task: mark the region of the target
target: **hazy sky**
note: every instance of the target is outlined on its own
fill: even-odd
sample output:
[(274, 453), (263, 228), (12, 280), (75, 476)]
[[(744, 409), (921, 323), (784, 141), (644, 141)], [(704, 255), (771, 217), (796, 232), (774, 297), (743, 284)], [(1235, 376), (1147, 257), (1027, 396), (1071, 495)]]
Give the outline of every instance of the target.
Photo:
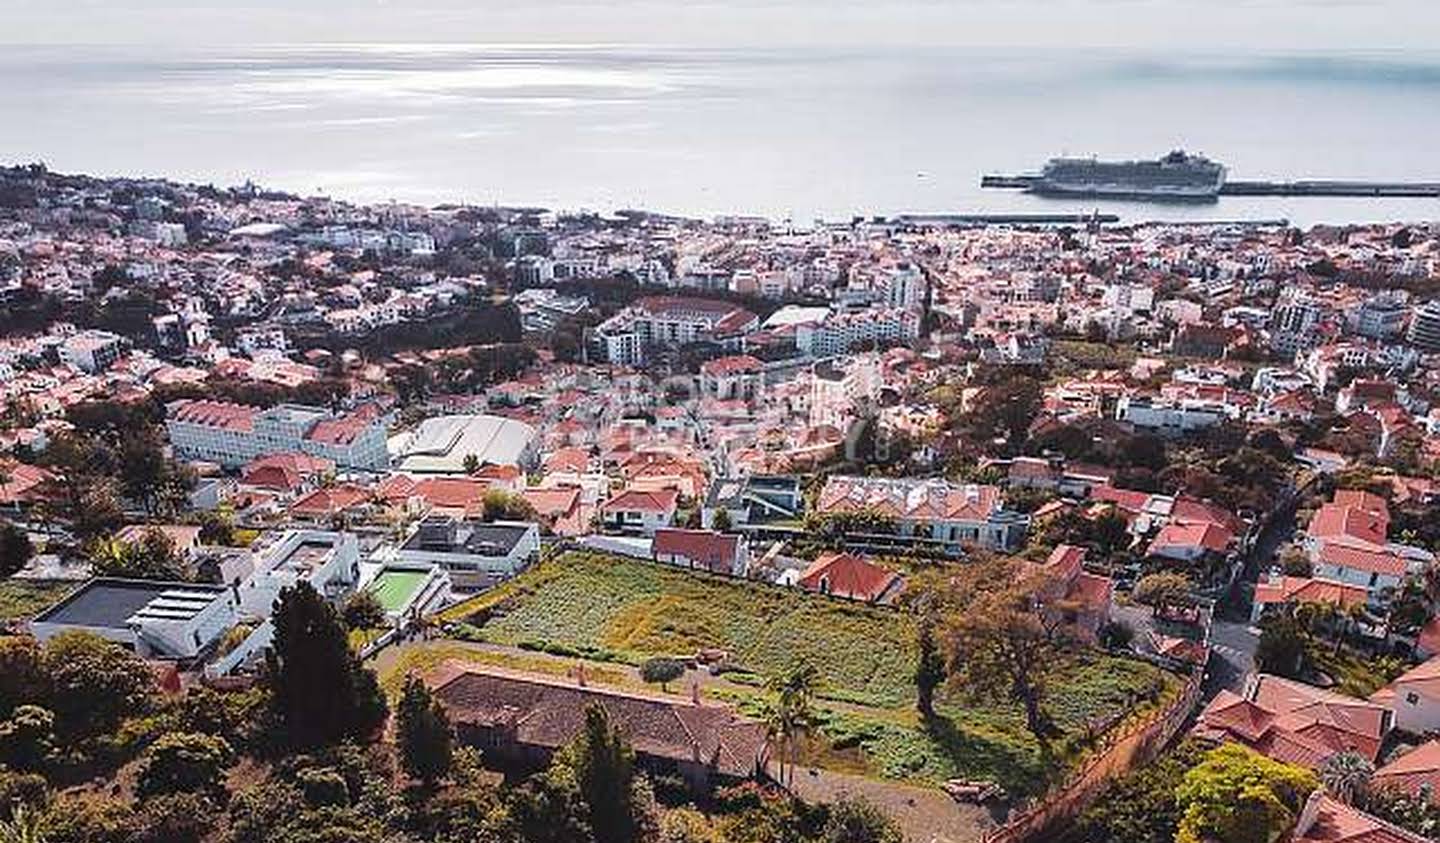
[(1271, 49), (1402, 48), (1440, 49), (1440, 0), (728, 0), (280, 0), (182, 2), (178, 0), (0, 0), (0, 43), (155, 43), (178, 44), (340, 41), (397, 42), (544, 42), (775, 46), (800, 44), (1049, 45)]

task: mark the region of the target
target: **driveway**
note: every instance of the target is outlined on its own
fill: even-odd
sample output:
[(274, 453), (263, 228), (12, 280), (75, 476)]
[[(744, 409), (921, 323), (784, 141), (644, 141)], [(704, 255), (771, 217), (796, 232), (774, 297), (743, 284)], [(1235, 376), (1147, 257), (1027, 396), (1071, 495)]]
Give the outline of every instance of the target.
[(819, 769), (801, 767), (795, 771), (792, 791), (803, 800), (814, 803), (832, 803), (842, 798), (858, 798), (875, 806), (896, 821), (903, 831), (907, 843), (978, 843), (997, 824), (985, 807), (958, 803), (940, 790), (871, 779)]

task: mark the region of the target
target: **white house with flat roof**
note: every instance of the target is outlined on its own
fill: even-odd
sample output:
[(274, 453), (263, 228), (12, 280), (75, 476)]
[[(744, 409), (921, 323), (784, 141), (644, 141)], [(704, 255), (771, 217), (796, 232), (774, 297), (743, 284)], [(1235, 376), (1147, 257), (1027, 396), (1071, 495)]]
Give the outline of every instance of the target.
[(456, 519), (448, 516), (429, 516), (420, 522), (394, 555), (396, 563), (407, 565), (430, 564), (444, 567), (456, 589), (476, 589), (488, 587), (517, 574), (531, 563), (539, 554), (540, 540), (538, 525), (533, 523), (511, 522), (481, 523)]
[(30, 625), (31, 633), (42, 643), (65, 631), (83, 631), (126, 646), (147, 659), (193, 659), (205, 650), (237, 623), (239, 600), (233, 588), (218, 585), (109, 578), (96, 578), (85, 583), (35, 618)]
[(283, 589), (293, 587), (302, 581), (310, 583), (319, 593), (330, 599), (337, 599), (353, 588), (360, 576), (360, 556), (357, 538), (353, 533), (299, 529), (284, 531), (254, 551), (254, 568), (250, 576), (239, 584), (238, 589), (242, 609), (247, 613), (260, 617), (269, 617), (275, 601)]

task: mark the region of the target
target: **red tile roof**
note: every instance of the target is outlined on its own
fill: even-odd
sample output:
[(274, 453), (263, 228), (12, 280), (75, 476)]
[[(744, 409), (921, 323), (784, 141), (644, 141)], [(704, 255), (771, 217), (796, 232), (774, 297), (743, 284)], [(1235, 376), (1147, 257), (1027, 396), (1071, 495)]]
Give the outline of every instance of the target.
[(1407, 563), (1397, 554), (1363, 541), (1341, 537), (1325, 541), (1318, 554), (1319, 561), (1326, 564), (1367, 572), (1403, 578), (1408, 568)]
[(638, 755), (687, 763), (700, 759), (722, 774), (735, 778), (748, 777), (764, 764), (768, 746), (763, 725), (737, 716), (729, 707), (701, 704), (678, 698), (636, 694), (612, 689), (582, 686), (560, 680), (449, 662), (426, 678), (453, 722), (481, 728), (504, 729), (519, 744), (554, 750), (569, 744), (583, 727), (589, 706), (599, 705), (604, 708), (612, 725), (625, 736)]
[(1232, 533), (1218, 524), (1210, 522), (1173, 522), (1163, 527), (1149, 546), (1149, 552), (1155, 554), (1166, 548), (1200, 548), (1211, 553), (1222, 554), (1226, 552), (1234, 538)]
[(1338, 503), (1326, 503), (1317, 511), (1308, 528), (1309, 536), (1319, 539), (1331, 539), (1347, 537), (1377, 545), (1384, 545), (1388, 530), (1388, 518), (1363, 509)]
[(1422, 785), (1428, 785), (1435, 798), (1440, 798), (1440, 738), (1427, 742), (1414, 749), (1399, 756), (1377, 770), (1372, 779), (1373, 784), (1382, 787), (1390, 787), (1412, 794), (1418, 793)]
[(880, 567), (848, 553), (829, 553), (817, 558), (800, 577), (799, 584), (808, 590), (844, 597), (872, 602), (880, 599), (899, 583), (901, 577), (893, 571)]
[(258, 408), (241, 404), (197, 399), (186, 401), (173, 409), (172, 418), (177, 421), (203, 426), (242, 432), (253, 432), (254, 417), (260, 412)]
[(1331, 604), (1344, 607), (1367, 604), (1369, 591), (1364, 587), (1330, 580), (1291, 576), (1281, 576), (1262, 580), (1256, 585), (1254, 601), (1263, 605), (1306, 602)]
[(1390, 721), (1388, 709), (1373, 702), (1354, 698), (1262, 673), (1256, 679), (1248, 700), (1227, 691), (1222, 691), (1200, 715), (1196, 731), (1213, 737), (1236, 740), (1269, 757), (1314, 768), (1330, 756), (1342, 751), (1353, 750), (1373, 761), (1377, 756)]
[(686, 560), (689, 564), (702, 566), (713, 572), (730, 573), (738, 551), (739, 537), (707, 530), (667, 529), (656, 530), (651, 551), (656, 557), (673, 556)]
[(679, 493), (674, 489), (666, 488), (652, 490), (626, 489), (606, 501), (602, 508), (605, 512), (634, 511), (667, 514), (674, 512), (678, 503)]
[(325, 419), (316, 423), (306, 435), (306, 439), (318, 443), (336, 445), (348, 445), (380, 415), (380, 410), (376, 405), (366, 404), (349, 413), (334, 419)]
[(352, 484), (343, 484), (332, 487), (317, 489), (293, 502), (288, 510), (293, 514), (316, 516), (340, 513), (368, 502), (371, 498), (368, 490)]
[(702, 364), (700, 369), (703, 374), (714, 376), (732, 376), (738, 374), (759, 372), (763, 367), (762, 361), (750, 355), (733, 355), (708, 361)]
[(482, 504), (485, 493), (490, 489), (490, 483), (481, 480), (463, 477), (428, 477), (416, 482), (412, 494), (422, 498), (433, 507), (452, 509), (467, 509)]
[(1432, 843), (1425, 838), (1385, 822), (1352, 806), (1347, 805), (1328, 796), (1318, 794), (1312, 798), (1320, 800), (1315, 808), (1315, 821), (1307, 828), (1301, 829), (1291, 838), (1294, 843)]

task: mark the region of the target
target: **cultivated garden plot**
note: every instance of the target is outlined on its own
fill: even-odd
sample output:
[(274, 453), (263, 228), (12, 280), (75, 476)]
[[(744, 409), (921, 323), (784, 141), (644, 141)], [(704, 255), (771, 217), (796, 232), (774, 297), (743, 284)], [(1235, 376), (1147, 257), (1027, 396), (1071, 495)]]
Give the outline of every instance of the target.
[(686, 656), (711, 647), (730, 653), (729, 670), (705, 682), (704, 694), (733, 703), (748, 714), (762, 717), (769, 701), (763, 678), (780, 674), (801, 660), (818, 668), (821, 678), (814, 726), (802, 752), (806, 763), (887, 778), (937, 784), (951, 778), (993, 778), (1017, 795), (1037, 792), (1055, 774), (1082, 756), (1099, 732), (1161, 704), (1180, 688), (1181, 680), (1147, 663), (1095, 653), (1078, 654), (1057, 665), (1048, 680), (1050, 712), (1063, 733), (1046, 752), (1026, 729), (1022, 707), (1006, 700), (972, 699), (963, 688), (948, 688), (928, 723), (916, 713), (913, 674), (916, 648), (912, 617), (895, 609), (860, 605), (799, 591), (679, 570), (651, 563), (587, 553), (569, 553), (543, 563), (470, 604), (461, 634), (474, 639), (553, 657), (635, 665), (652, 656)]

